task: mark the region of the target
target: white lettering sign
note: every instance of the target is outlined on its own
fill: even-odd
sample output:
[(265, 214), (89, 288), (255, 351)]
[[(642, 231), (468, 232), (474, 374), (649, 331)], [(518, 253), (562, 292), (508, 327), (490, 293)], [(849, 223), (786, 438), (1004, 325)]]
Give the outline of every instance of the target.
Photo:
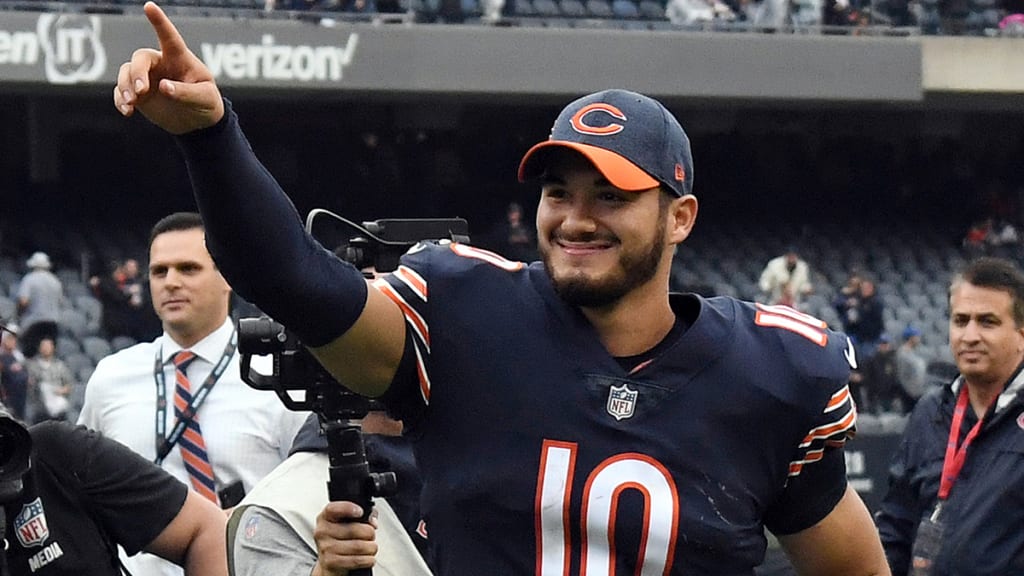
[(236, 43), (226, 43), (220, 44), (202, 43), (200, 47), (202, 59), (214, 76), (238, 80), (272, 80), (308, 82), (313, 81), (340, 81), (343, 76), (343, 68), (352, 62), (358, 42), (358, 34), (351, 33), (344, 47), (297, 45), (277, 45), (272, 34), (263, 35), (260, 44), (245, 45)]
[(0, 30), (0, 65), (37, 65), (41, 51), (44, 57), (46, 79), (52, 84), (71, 84), (99, 80), (106, 71), (106, 54), (100, 38), (100, 17), (75, 14), (45, 13), (38, 16), (35, 32)]
[(0, 64), (34, 64), (38, 61), (39, 45), (36, 35), (30, 32), (11, 32), (0, 30)]

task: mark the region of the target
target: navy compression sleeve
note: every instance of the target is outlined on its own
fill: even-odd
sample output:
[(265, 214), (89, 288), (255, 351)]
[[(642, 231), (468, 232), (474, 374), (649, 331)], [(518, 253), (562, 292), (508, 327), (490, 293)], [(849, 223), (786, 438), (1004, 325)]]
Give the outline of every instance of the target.
[(178, 143), (183, 152), (199, 210), (205, 223), (207, 246), (219, 268), (235, 291), (291, 330), (307, 345), (315, 347), (329, 343), (349, 329), (362, 312), (367, 296), (367, 286), (361, 272), (326, 249), (306, 232), (295, 207), (276, 181), (253, 153), (229, 101), (225, 98), (225, 117), (214, 126), (178, 137)]

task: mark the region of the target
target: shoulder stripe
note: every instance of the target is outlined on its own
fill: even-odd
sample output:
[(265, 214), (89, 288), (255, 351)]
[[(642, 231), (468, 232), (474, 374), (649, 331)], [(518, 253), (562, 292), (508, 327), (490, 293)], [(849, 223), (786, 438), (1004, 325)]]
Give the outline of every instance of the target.
[(816, 317), (799, 311), (788, 306), (780, 305), (768, 305), (757, 303), (755, 305), (757, 309), (788, 317), (801, 322), (823, 329), (828, 327), (827, 323)]
[(473, 258), (483, 261), (510, 272), (518, 271), (524, 267), (524, 263), (509, 260), (495, 253), (468, 245), (456, 243), (450, 244), (451, 249), (455, 254), (466, 257)]
[(763, 326), (783, 328), (801, 335), (818, 345), (824, 347), (828, 341), (828, 334), (816, 325), (811, 325), (802, 320), (797, 319), (787, 314), (782, 314), (774, 310), (770, 311), (765, 311), (757, 310), (755, 317), (755, 324)]
[(800, 447), (808, 447), (816, 440), (820, 440), (825, 441), (833, 439), (838, 434), (844, 434), (853, 429), (856, 421), (856, 411), (851, 406), (844, 415), (840, 419), (811, 430), (800, 445)]
[(789, 476), (793, 477), (799, 475), (804, 465), (821, 460), (826, 449), (842, 448), (848, 438), (852, 437), (856, 429), (857, 410), (847, 385), (833, 394), (823, 411), (824, 414), (835, 413), (833, 420), (810, 430), (798, 446), (804, 452), (800, 458), (789, 463)]
[(823, 449), (813, 451), (809, 451), (802, 460), (791, 462), (789, 466), (789, 476), (791, 477), (798, 476), (802, 470), (803, 466), (820, 460), (823, 456)]
[(376, 281), (373, 285), (386, 296), (398, 305), (406, 319), (407, 322), (419, 339), (426, 347), (429, 354), (430, 341), (428, 325), (422, 316), (389, 284), (383, 281)]
[(833, 394), (824, 411), (826, 413), (839, 409), (842, 405), (851, 399), (851, 394), (848, 386), (844, 386), (842, 389)]
[(425, 279), (414, 270), (404, 265), (400, 265), (393, 274), (394, 277), (401, 281), (418, 297), (425, 302), (427, 301), (427, 283)]
[(429, 406), (430, 400), (431, 386), (429, 377), (423, 355), (420, 349), (420, 342), (414, 340), (414, 350), (416, 355), (417, 373), (419, 381), (421, 395), (425, 404)]
[[(383, 279), (377, 279), (371, 284), (398, 305), (405, 317), (406, 323), (413, 332), (413, 347), (416, 357), (416, 367), (421, 395), (425, 404), (429, 405), (430, 393), (430, 381), (423, 353), (430, 354), (429, 328), (425, 320), (405, 299), (393, 286)], [(425, 302), (426, 298), (426, 284), (419, 275), (410, 269), (406, 268), (408, 275), (393, 273), (392, 275), (400, 280)], [(417, 278), (421, 282), (422, 290), (417, 289)]]

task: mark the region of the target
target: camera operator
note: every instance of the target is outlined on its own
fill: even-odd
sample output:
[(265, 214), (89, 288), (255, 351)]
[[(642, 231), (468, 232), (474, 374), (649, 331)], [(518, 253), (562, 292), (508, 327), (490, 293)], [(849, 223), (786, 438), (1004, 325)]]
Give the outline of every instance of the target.
[[(422, 483), (410, 442), (402, 436), (403, 424), (361, 398), (343, 393), (341, 388), (330, 385), (325, 391), (333, 397), (330, 403), (336, 410), (326, 409), (324, 397), (296, 435), (288, 459), (260, 482), (232, 513), (228, 528), (229, 573), (233, 576), (255, 576), (267, 573), (321, 576), (343, 576), (353, 569), (374, 567), (374, 576), (430, 576), (430, 551), (422, 523), (419, 502)], [(354, 520), (364, 517), (364, 511), (354, 502), (331, 502), (329, 484), (334, 480), (331, 476), (331, 447), (321, 419), (338, 421), (343, 415), (357, 418), (368, 470), (371, 474), (395, 473), (397, 490), (373, 501), (375, 510), (371, 522), (377, 533)], [(359, 268), (368, 280), (379, 277), (375, 264), (398, 256), (378, 249), (360, 238), (347, 242), (334, 250), (335, 254)], [(295, 384), (308, 386), (318, 378), (306, 376), (306, 382), (283, 382), (285, 390)], [(241, 329), (240, 350), (247, 342), (246, 332)], [(318, 393), (314, 384), (306, 395), (316, 397)]]
[(224, 531), (226, 520), (223, 511), (160, 468), (119, 443), (89, 429), (65, 422), (49, 421), (26, 428), (0, 405), (0, 497), (3, 507), (7, 573), (11, 576), (45, 575), (114, 576), (122, 574), (116, 546), (121, 545), (129, 555), (144, 550), (182, 566), (187, 576), (222, 576), (227, 574)]
[(328, 447), (316, 415), (310, 416), (296, 437), (291, 456), (256, 486), (233, 511), (228, 526), (229, 573), (233, 576), (255, 576), (265, 574), (310, 574), (314, 576), (344, 576), (352, 569), (373, 567), (373, 576), (429, 576), (431, 572), (424, 559), (428, 553), (424, 536), (417, 532), (420, 517), (418, 504), (420, 481), (408, 443), (401, 437), (402, 424), (379, 411), (370, 411), (361, 423), (370, 469), (374, 471), (393, 471), (397, 472), (399, 492), (391, 497), (375, 499), (372, 526), (353, 521), (363, 516), (361, 508), (351, 502), (330, 502), (327, 487), (329, 464)]

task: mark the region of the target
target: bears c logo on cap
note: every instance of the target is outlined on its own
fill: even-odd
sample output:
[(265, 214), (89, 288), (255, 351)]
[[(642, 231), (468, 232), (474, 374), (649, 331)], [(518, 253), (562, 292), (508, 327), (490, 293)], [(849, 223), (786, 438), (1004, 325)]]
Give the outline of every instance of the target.
[(618, 120), (627, 121), (626, 116), (616, 107), (606, 103), (593, 103), (582, 108), (573, 115), (571, 122), (573, 129), (580, 133), (585, 134), (599, 136), (606, 136), (616, 134), (624, 130), (624, 125), (612, 122), (605, 126), (593, 126), (586, 123), (585, 118), (588, 114), (593, 113), (602, 112), (607, 114)]

